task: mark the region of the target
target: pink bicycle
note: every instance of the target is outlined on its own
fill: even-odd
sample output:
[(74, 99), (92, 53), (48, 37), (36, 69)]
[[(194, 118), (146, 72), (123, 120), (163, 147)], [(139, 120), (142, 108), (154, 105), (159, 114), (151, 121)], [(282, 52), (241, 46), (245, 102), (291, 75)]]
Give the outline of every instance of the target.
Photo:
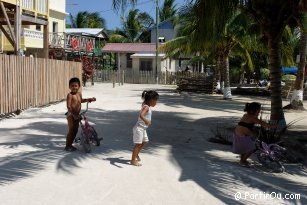
[(259, 152), (257, 152), (257, 157), (260, 163), (269, 170), (278, 173), (284, 172), (285, 170), (284, 166), (280, 163), (283, 162), (297, 163), (298, 159), (287, 150), (286, 148), (279, 145), (275, 143), (269, 144), (266, 143), (258, 139), (256, 139), (255, 144), (256, 142), (256, 147)]
[(88, 120), (85, 114), (88, 110), (88, 101), (86, 105), (86, 110), (80, 113), (80, 121), (79, 121), (81, 129), (81, 135), (79, 135), (74, 139), (75, 143), (79, 143), (83, 148), (86, 153), (90, 153), (92, 150), (91, 146), (93, 145), (100, 146), (100, 141), (104, 139), (101, 136), (99, 139), (98, 135), (93, 126), (90, 125)]

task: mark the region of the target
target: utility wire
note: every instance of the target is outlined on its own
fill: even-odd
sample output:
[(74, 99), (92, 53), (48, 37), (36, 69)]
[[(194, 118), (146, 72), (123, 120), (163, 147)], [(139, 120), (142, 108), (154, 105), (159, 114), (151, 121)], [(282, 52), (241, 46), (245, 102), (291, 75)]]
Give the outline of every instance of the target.
[[(152, 2), (152, 0), (146, 0), (148, 1), (141, 2), (136, 4), (137, 6), (146, 4)], [(102, 13), (112, 11), (114, 11), (114, 9), (106, 9), (108, 10), (97, 11), (98, 13)], [(131, 6), (133, 4), (129, 3), (128, 6)]]

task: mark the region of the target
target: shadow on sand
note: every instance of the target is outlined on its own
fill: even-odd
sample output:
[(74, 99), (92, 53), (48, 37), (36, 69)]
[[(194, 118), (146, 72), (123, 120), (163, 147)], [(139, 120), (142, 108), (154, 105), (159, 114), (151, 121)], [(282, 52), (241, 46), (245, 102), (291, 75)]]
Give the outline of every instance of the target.
[[(222, 201), (226, 204), (247, 204), (234, 199), (234, 195), (240, 187), (244, 186), (268, 193), (274, 192), (283, 194), (296, 193), (301, 194), (301, 200), (290, 202), (296, 204), (307, 204), (307, 185), (306, 181), (299, 182), (286, 179), (284, 175), (294, 175), (306, 179), (307, 175), (306, 170), (301, 167), (286, 165), (287, 173), (277, 174), (268, 173), (260, 169), (249, 169), (238, 166), (237, 159), (231, 152), (230, 146), (211, 143), (207, 141), (212, 135), (210, 128), (214, 127), (217, 122), (223, 122), (231, 127), (235, 125), (239, 119), (230, 117), (206, 117), (196, 120), (192, 120), (183, 112), (162, 112), (156, 111), (153, 116), (154, 124), (152, 128), (148, 130), (149, 135), (153, 136), (149, 146), (143, 151), (152, 154), (158, 154), (157, 149), (168, 145), (171, 150), (172, 157), (180, 167), (181, 171), (179, 181), (185, 181), (192, 180), (205, 190)], [(79, 168), (77, 163), (92, 157), (101, 160), (101, 156), (119, 151), (130, 152), (133, 146), (131, 141), (132, 129), (138, 114), (134, 111), (107, 111), (100, 109), (91, 109), (88, 114), (98, 133), (103, 135), (104, 139), (100, 147), (96, 147), (92, 153), (86, 154), (81, 151), (70, 153), (64, 151), (66, 124), (62, 123), (45, 121), (38, 122), (13, 130), (3, 128), (2, 133), (11, 132), (12, 136), (17, 135), (25, 130), (33, 130), (37, 133), (49, 133), (47, 134), (33, 134), (25, 135), (20, 141), (9, 142), (0, 144), (7, 149), (13, 149), (19, 146), (32, 147), (30, 151), (14, 153), (0, 158), (0, 185), (4, 186), (21, 179), (33, 177), (37, 173), (43, 171), (48, 164), (56, 163), (56, 170), (70, 173)], [(171, 106), (185, 105), (196, 108), (212, 110), (221, 110), (219, 103), (223, 103), (223, 107), (228, 107), (224, 112), (242, 111), (243, 107), (242, 102), (226, 101), (213, 97), (203, 96), (199, 97), (186, 95), (168, 95), (173, 91), (165, 90), (160, 90), (161, 102)], [(120, 168), (129, 163), (129, 158), (117, 157), (106, 157), (105, 159), (112, 165)], [(49, 116), (56, 119), (64, 117), (59, 115)]]

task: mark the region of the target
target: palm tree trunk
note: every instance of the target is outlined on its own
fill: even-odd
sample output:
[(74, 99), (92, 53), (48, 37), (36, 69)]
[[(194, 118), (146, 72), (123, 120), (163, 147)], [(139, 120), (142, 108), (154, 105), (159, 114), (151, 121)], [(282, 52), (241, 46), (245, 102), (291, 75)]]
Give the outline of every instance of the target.
[(222, 63), (221, 67), (223, 68), (224, 78), (224, 86), (223, 95), (224, 99), (232, 99), (230, 84), (229, 71), (229, 64), (228, 51), (227, 53), (223, 53), (222, 58), (221, 64)]
[(277, 130), (283, 129), (286, 125), (282, 104), (281, 83), (281, 52), (280, 48), (281, 42), (280, 38), (272, 37), (275, 35), (268, 35), (268, 39), (269, 59), (269, 64), (271, 83), (271, 114), (270, 119), (273, 123), (277, 123), (279, 124), (278, 128), (280, 128)]
[(291, 108), (296, 109), (304, 109), (303, 104), (303, 91), (305, 67), (306, 52), (307, 42), (307, 32), (306, 28), (302, 28), (302, 32), (301, 32), (299, 52), (300, 52), (300, 61), (298, 67), (298, 71), (295, 83), (295, 89), (292, 95), (291, 102)]
[(221, 92), (223, 92), (224, 86), (224, 78), (222, 69), (221, 64), (221, 57), (219, 54), (217, 57), (216, 73), (217, 74), (218, 90), (219, 88)]
[(240, 78), (239, 83), (242, 84), (244, 83), (244, 79), (245, 75), (244, 77), (245, 69), (244, 65), (241, 64), (240, 73)]

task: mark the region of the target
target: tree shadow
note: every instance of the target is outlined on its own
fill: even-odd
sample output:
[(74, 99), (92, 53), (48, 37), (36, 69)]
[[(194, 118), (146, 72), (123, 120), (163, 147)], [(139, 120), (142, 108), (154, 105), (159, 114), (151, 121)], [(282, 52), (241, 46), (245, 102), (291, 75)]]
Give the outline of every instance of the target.
[[(179, 126), (175, 126), (166, 124), (157, 125), (156, 130), (167, 130), (167, 132), (160, 131), (153, 134), (155, 137), (154, 146), (150, 146), (149, 149), (155, 149), (155, 147), (165, 143), (171, 145), (171, 154), (182, 170), (179, 180), (184, 181), (192, 180), (221, 200), (228, 204), (239, 204), (241, 203), (234, 199), (234, 195), (238, 190), (242, 190), (242, 186), (262, 192), (270, 193), (274, 192), (284, 194), (282, 195), (296, 193), (301, 194), (301, 200), (294, 203), (305, 204), (307, 201), (306, 190), (307, 192), (307, 182), (295, 179), (296, 177), (306, 179), (307, 175), (307, 170), (299, 164), (285, 164), (286, 172), (281, 174), (270, 173), (263, 169), (255, 168), (249, 169), (239, 166), (237, 156), (231, 153), (231, 146), (211, 143), (206, 140), (213, 134), (207, 129), (214, 126), (216, 122), (224, 123), (230, 126), (234, 126), (240, 118), (234, 119), (231, 117), (212, 117), (208, 118), (204, 118), (191, 122), (185, 122), (190, 129), (185, 131), (182, 129), (178, 130)], [(173, 121), (177, 121), (180, 125), (179, 121), (184, 119), (177, 116), (170, 115), (165, 119), (165, 113), (155, 113), (155, 117), (162, 120)], [(252, 202), (246, 200), (240, 204), (252, 204)], [(285, 178), (285, 176), (290, 176), (291, 179)], [(176, 135), (179, 131), (180, 136)], [(189, 138), (192, 140), (187, 141)]]
[[(256, 191), (269, 193), (274, 192), (285, 194), (290, 193), (301, 193), (301, 201), (295, 203), (307, 204), (306, 189), (306, 181), (301, 179), (306, 179), (307, 175), (306, 170), (291, 165), (286, 167), (287, 172), (282, 174), (275, 174), (266, 172), (260, 169), (248, 169), (238, 166), (238, 159), (231, 151), (231, 146), (212, 143), (207, 141), (214, 134), (210, 131), (218, 123), (222, 123), (231, 128), (238, 122), (239, 117), (227, 116), (206, 117), (193, 119), (182, 109), (178, 109), (178, 112), (155, 111), (153, 115), (153, 125), (148, 130), (150, 141), (149, 145), (143, 152), (158, 155), (161, 148), (169, 147), (171, 155), (169, 162), (178, 165), (181, 171), (178, 181), (182, 182), (191, 181), (197, 183), (200, 187), (226, 204), (253, 204), (253, 201), (238, 201), (234, 199), (234, 194), (239, 190)], [(81, 151), (70, 153), (64, 152), (65, 138), (67, 127), (63, 116), (58, 114), (51, 115), (48, 119), (40, 118), (40, 113), (36, 114), (37, 121), (29, 123), (13, 130), (8, 128), (1, 129), (0, 134), (1, 138), (7, 137), (6, 142), (1, 142), (0, 146), (12, 150), (17, 149), (16, 152), (0, 158), (0, 185), (5, 185), (23, 179), (32, 177), (44, 170), (49, 163), (55, 163), (58, 172), (72, 173), (79, 168), (79, 163), (87, 159), (108, 160), (111, 165), (120, 168), (129, 163), (130, 155), (133, 146), (132, 139), (132, 128), (138, 116), (138, 111), (129, 110), (117, 111), (108, 111), (101, 109), (92, 109), (88, 112), (89, 120), (93, 123), (96, 130), (104, 139), (101, 146), (95, 148), (92, 153), (87, 154)], [(201, 101), (193, 100), (197, 96), (186, 96), (183, 103), (193, 108), (223, 110), (221, 107), (227, 107), (225, 113), (230, 114), (233, 110), (242, 111), (243, 107), (239, 101), (218, 101), (214, 103), (214, 97), (210, 99), (206, 96), (202, 97)], [(181, 106), (181, 97), (169, 95), (160, 91), (160, 101), (170, 106)], [(129, 153), (127, 158), (108, 156), (120, 151)], [(51, 117), (55, 121), (50, 121)]]
[[(200, 109), (214, 111), (222, 111), (226, 113), (235, 113), (243, 111), (246, 103), (250, 102), (252, 101), (246, 101), (246, 96), (237, 95), (233, 95), (234, 100), (229, 99), (227, 100), (223, 99), (223, 96), (218, 94), (209, 94), (189, 92), (182, 92), (180, 93), (175, 90), (171, 88), (159, 88), (155, 90), (162, 96), (159, 100), (159, 102), (171, 107), (178, 108), (187, 107)], [(253, 96), (252, 102), (253, 101), (259, 102), (264, 105), (263, 109), (264, 113), (268, 113), (270, 107), (265, 104), (270, 98), (266, 96)], [(143, 91), (140, 88), (139, 92)]]
[(126, 160), (122, 158), (124, 157), (107, 157), (109, 158), (104, 158), (104, 160), (106, 160), (110, 162), (110, 164), (119, 168), (124, 168), (121, 166), (117, 164), (121, 164), (130, 165), (130, 160)]

